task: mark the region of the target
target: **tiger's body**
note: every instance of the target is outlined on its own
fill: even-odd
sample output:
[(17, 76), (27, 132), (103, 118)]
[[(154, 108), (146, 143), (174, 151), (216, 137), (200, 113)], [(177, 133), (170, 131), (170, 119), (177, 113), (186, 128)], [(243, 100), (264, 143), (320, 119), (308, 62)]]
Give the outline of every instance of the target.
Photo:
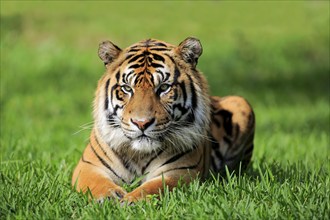
[[(106, 73), (99, 81), (94, 100), (94, 127), (91, 133), (89, 142), (73, 174), (72, 183), (77, 189), (85, 192), (89, 189), (95, 199), (117, 198), (130, 202), (142, 199), (151, 194), (160, 194), (165, 184), (171, 189), (177, 185), (179, 181), (187, 184), (194, 179), (199, 178), (204, 179), (212, 173), (222, 173), (226, 165), (231, 170), (237, 169), (241, 162), (243, 169), (250, 161), (253, 149), (254, 123), (254, 114), (252, 109), (245, 99), (235, 96), (221, 98), (209, 95), (207, 82), (202, 73), (196, 69), (197, 61), (202, 52), (202, 48), (198, 39), (188, 38), (179, 45), (175, 46), (162, 41), (150, 39), (140, 42), (122, 50), (107, 40), (100, 44), (99, 55), (106, 67)], [(128, 193), (121, 186), (130, 183), (138, 176), (143, 176), (140, 186)]]

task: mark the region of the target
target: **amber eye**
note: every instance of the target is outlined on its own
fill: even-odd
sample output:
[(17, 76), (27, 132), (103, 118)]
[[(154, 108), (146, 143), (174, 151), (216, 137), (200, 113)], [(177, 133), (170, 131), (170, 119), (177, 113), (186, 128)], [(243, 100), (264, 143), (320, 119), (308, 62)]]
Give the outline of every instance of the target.
[(127, 85), (123, 85), (122, 87), (121, 85), (121, 90), (125, 93), (129, 94), (133, 92), (131, 91), (133, 91), (131, 87)]
[(159, 94), (164, 93), (166, 93), (170, 90), (171, 86), (172, 85), (167, 84), (163, 84), (159, 86), (158, 92)]

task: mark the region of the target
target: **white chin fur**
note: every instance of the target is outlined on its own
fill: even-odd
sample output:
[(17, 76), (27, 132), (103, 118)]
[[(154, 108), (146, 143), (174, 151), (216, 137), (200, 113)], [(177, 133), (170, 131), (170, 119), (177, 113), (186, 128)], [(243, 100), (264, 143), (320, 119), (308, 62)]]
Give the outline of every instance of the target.
[(131, 140), (131, 145), (132, 149), (136, 150), (136, 151), (144, 153), (149, 153), (154, 152), (160, 148), (162, 147), (161, 142), (153, 140), (141, 139)]

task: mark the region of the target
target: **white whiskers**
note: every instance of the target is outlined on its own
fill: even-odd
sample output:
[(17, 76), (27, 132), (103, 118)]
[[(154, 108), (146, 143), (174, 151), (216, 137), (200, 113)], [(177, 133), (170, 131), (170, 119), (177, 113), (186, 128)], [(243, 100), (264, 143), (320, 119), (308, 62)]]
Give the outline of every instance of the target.
[(80, 129), (72, 134), (72, 135), (76, 135), (81, 132), (87, 130), (92, 130), (94, 122), (92, 121), (93, 122), (89, 122), (79, 126)]

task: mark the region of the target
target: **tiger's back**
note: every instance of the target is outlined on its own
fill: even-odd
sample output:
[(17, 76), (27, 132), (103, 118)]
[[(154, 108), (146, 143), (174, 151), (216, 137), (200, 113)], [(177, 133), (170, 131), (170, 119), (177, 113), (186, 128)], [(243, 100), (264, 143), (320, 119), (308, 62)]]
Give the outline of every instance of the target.
[[(188, 38), (179, 45), (175, 46), (162, 41), (151, 39), (139, 42), (123, 50), (108, 41), (100, 43), (99, 56), (106, 66), (106, 72), (100, 80), (96, 91), (94, 103), (94, 127), (88, 144), (73, 174), (72, 183), (79, 190), (85, 191), (90, 189), (94, 197), (100, 199), (111, 197), (119, 198), (126, 201), (136, 201), (150, 194), (158, 194), (163, 188), (164, 184), (171, 188), (177, 186), (178, 182), (189, 183), (192, 179), (208, 177), (210, 170), (214, 172), (222, 172), (226, 164), (231, 170), (237, 168), (241, 160), (245, 166), (250, 160), (253, 148), (254, 116), (250, 105), (242, 98), (233, 96), (225, 98), (210, 97), (206, 80), (202, 73), (196, 69), (197, 61), (202, 52), (202, 48), (198, 39)], [(131, 192), (127, 193), (121, 186), (125, 183), (129, 184), (138, 176), (143, 176), (141, 185)]]

